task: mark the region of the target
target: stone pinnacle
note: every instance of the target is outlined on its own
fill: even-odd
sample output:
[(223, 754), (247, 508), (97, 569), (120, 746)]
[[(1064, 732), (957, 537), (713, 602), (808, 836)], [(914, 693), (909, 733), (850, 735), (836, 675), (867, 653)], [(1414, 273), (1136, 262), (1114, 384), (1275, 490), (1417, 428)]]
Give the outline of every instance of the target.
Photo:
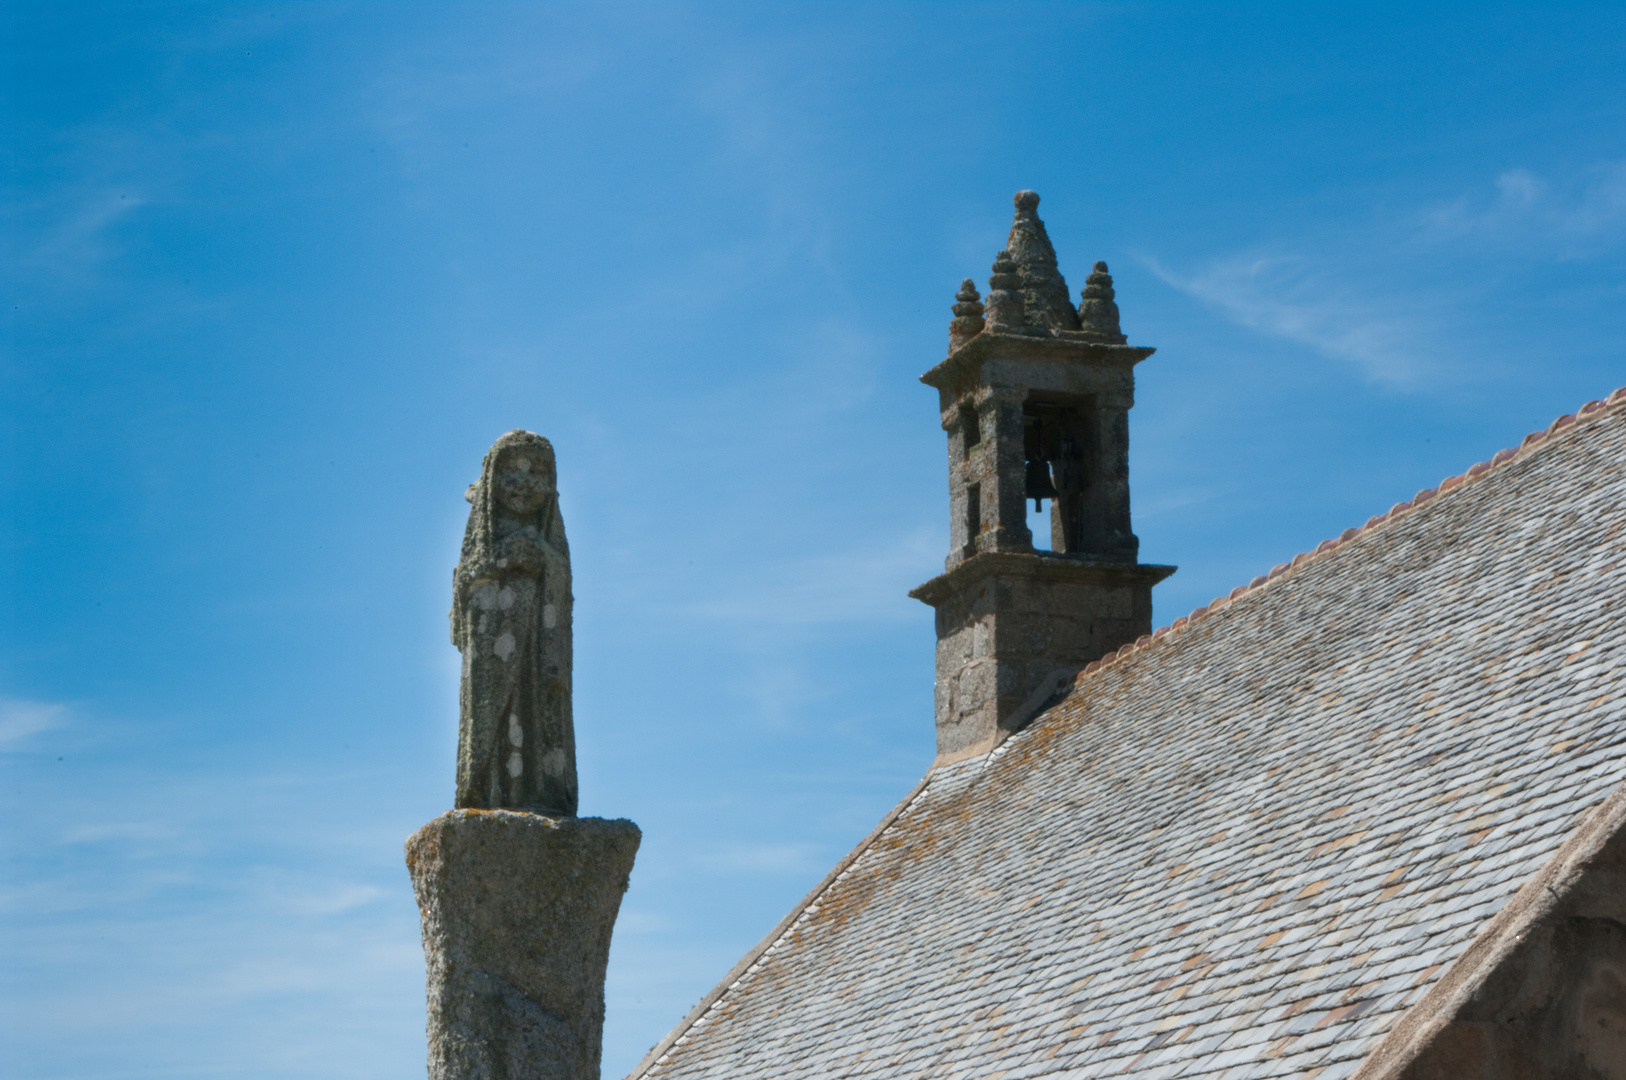
[(1121, 333), (1119, 310), (1115, 302), (1115, 292), (1107, 264), (1103, 261), (1097, 261), (1087, 280), (1078, 314), (1083, 331), (1094, 339), (1122, 345), (1128, 339)]
[(963, 280), (952, 309), (954, 316), (950, 325), (950, 353), (982, 331), (985, 325), (984, 310), (980, 296), (971, 278)]

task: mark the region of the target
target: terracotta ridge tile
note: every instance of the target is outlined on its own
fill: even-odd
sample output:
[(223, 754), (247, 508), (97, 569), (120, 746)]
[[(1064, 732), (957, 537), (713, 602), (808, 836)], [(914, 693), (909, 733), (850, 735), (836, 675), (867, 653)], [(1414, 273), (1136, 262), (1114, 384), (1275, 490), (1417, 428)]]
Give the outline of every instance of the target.
[(1430, 488), (1420, 491), (1410, 500), (1396, 504), (1387, 512), (1371, 517), (1364, 525), (1347, 529), (1336, 538), (1322, 541), (1311, 551), (1301, 553), (1241, 586), (1163, 627), (1091, 662), (1074, 679), (1074, 690), (1086, 676), (1111, 666), (1146, 647), (1180, 638), (1183, 631), (1215, 612), (1231, 606), (1233, 602), (1263, 588), (1355, 539), (1435, 499), (1473, 482), (1528, 454), (1545, 443), (1550, 436), (1568, 427), (1587, 422), (1626, 403), (1626, 385), (1615, 390), (1604, 399), (1589, 401), (1572, 413), (1559, 416), (1546, 429), (1528, 434), (1516, 448), (1507, 448)]

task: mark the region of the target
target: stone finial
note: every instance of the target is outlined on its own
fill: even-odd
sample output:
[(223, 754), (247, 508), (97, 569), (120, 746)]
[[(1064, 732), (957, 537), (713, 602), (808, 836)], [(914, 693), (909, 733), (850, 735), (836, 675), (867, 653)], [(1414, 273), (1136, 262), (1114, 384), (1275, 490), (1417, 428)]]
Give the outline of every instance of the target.
[(971, 278), (963, 280), (952, 309), (954, 316), (950, 325), (950, 352), (954, 351), (982, 331), (985, 325), (984, 310), (979, 294)]
[(1020, 191), (1014, 198), (1015, 216), (1005, 250), (1018, 278), (1017, 290), (1021, 303), (1015, 318), (999, 320), (1007, 332), (1034, 334), (1060, 333), (1079, 330), (1077, 315), (1071, 304), (1066, 283), (1058, 269), (1056, 256), (1043, 223), (1036, 213), (1040, 198), (1034, 191)]
[(1097, 261), (1082, 293), (1082, 301), (1078, 314), (1083, 331), (1092, 338), (1115, 344), (1124, 344), (1127, 339), (1121, 332), (1119, 310), (1116, 304), (1112, 278), (1104, 261)]
[(1007, 250), (1000, 250), (992, 264), (986, 306), (986, 323), (989, 329), (999, 332), (1020, 333), (1025, 324), (1024, 307), (1020, 291), (1021, 281), (1015, 264)]

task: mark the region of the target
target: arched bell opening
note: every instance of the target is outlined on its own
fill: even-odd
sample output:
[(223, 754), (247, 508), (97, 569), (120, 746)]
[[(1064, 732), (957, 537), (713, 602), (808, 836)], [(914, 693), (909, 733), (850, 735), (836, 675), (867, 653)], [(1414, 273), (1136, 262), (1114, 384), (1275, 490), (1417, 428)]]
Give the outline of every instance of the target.
[[(1089, 398), (1049, 394), (1031, 393), (1023, 406), (1024, 496), (1030, 507), (1028, 522), (1035, 549), (1079, 555), (1085, 551), (1084, 510), (1090, 470), (1089, 449), (1093, 444), (1091, 418), (1094, 411)], [(1043, 515), (1048, 508), (1048, 521)]]

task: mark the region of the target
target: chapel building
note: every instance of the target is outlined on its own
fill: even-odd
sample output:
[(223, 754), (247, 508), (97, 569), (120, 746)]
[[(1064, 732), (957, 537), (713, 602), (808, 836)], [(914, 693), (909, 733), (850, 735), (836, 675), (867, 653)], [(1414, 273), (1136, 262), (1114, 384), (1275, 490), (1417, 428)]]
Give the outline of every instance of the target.
[[(942, 574), (911, 593), (937, 611), (936, 762), (919, 784), (631, 1073), (638, 1080), (1157, 1078), (1346, 1080), (1626, 1080), (1626, 388), (1154, 632), (1150, 590), (1175, 568), (1141, 564), (1130, 519), (1128, 422), (1136, 368), (1153, 350), (1126, 342), (1106, 265), (1098, 262), (1074, 306), (1030, 192), (1023, 192), (985, 297), (967, 280), (956, 299), (947, 358), (927, 372), (947, 435), (952, 545)], [(1050, 502), (1049, 549), (1040, 551), (1025, 521), (1027, 499)]]

